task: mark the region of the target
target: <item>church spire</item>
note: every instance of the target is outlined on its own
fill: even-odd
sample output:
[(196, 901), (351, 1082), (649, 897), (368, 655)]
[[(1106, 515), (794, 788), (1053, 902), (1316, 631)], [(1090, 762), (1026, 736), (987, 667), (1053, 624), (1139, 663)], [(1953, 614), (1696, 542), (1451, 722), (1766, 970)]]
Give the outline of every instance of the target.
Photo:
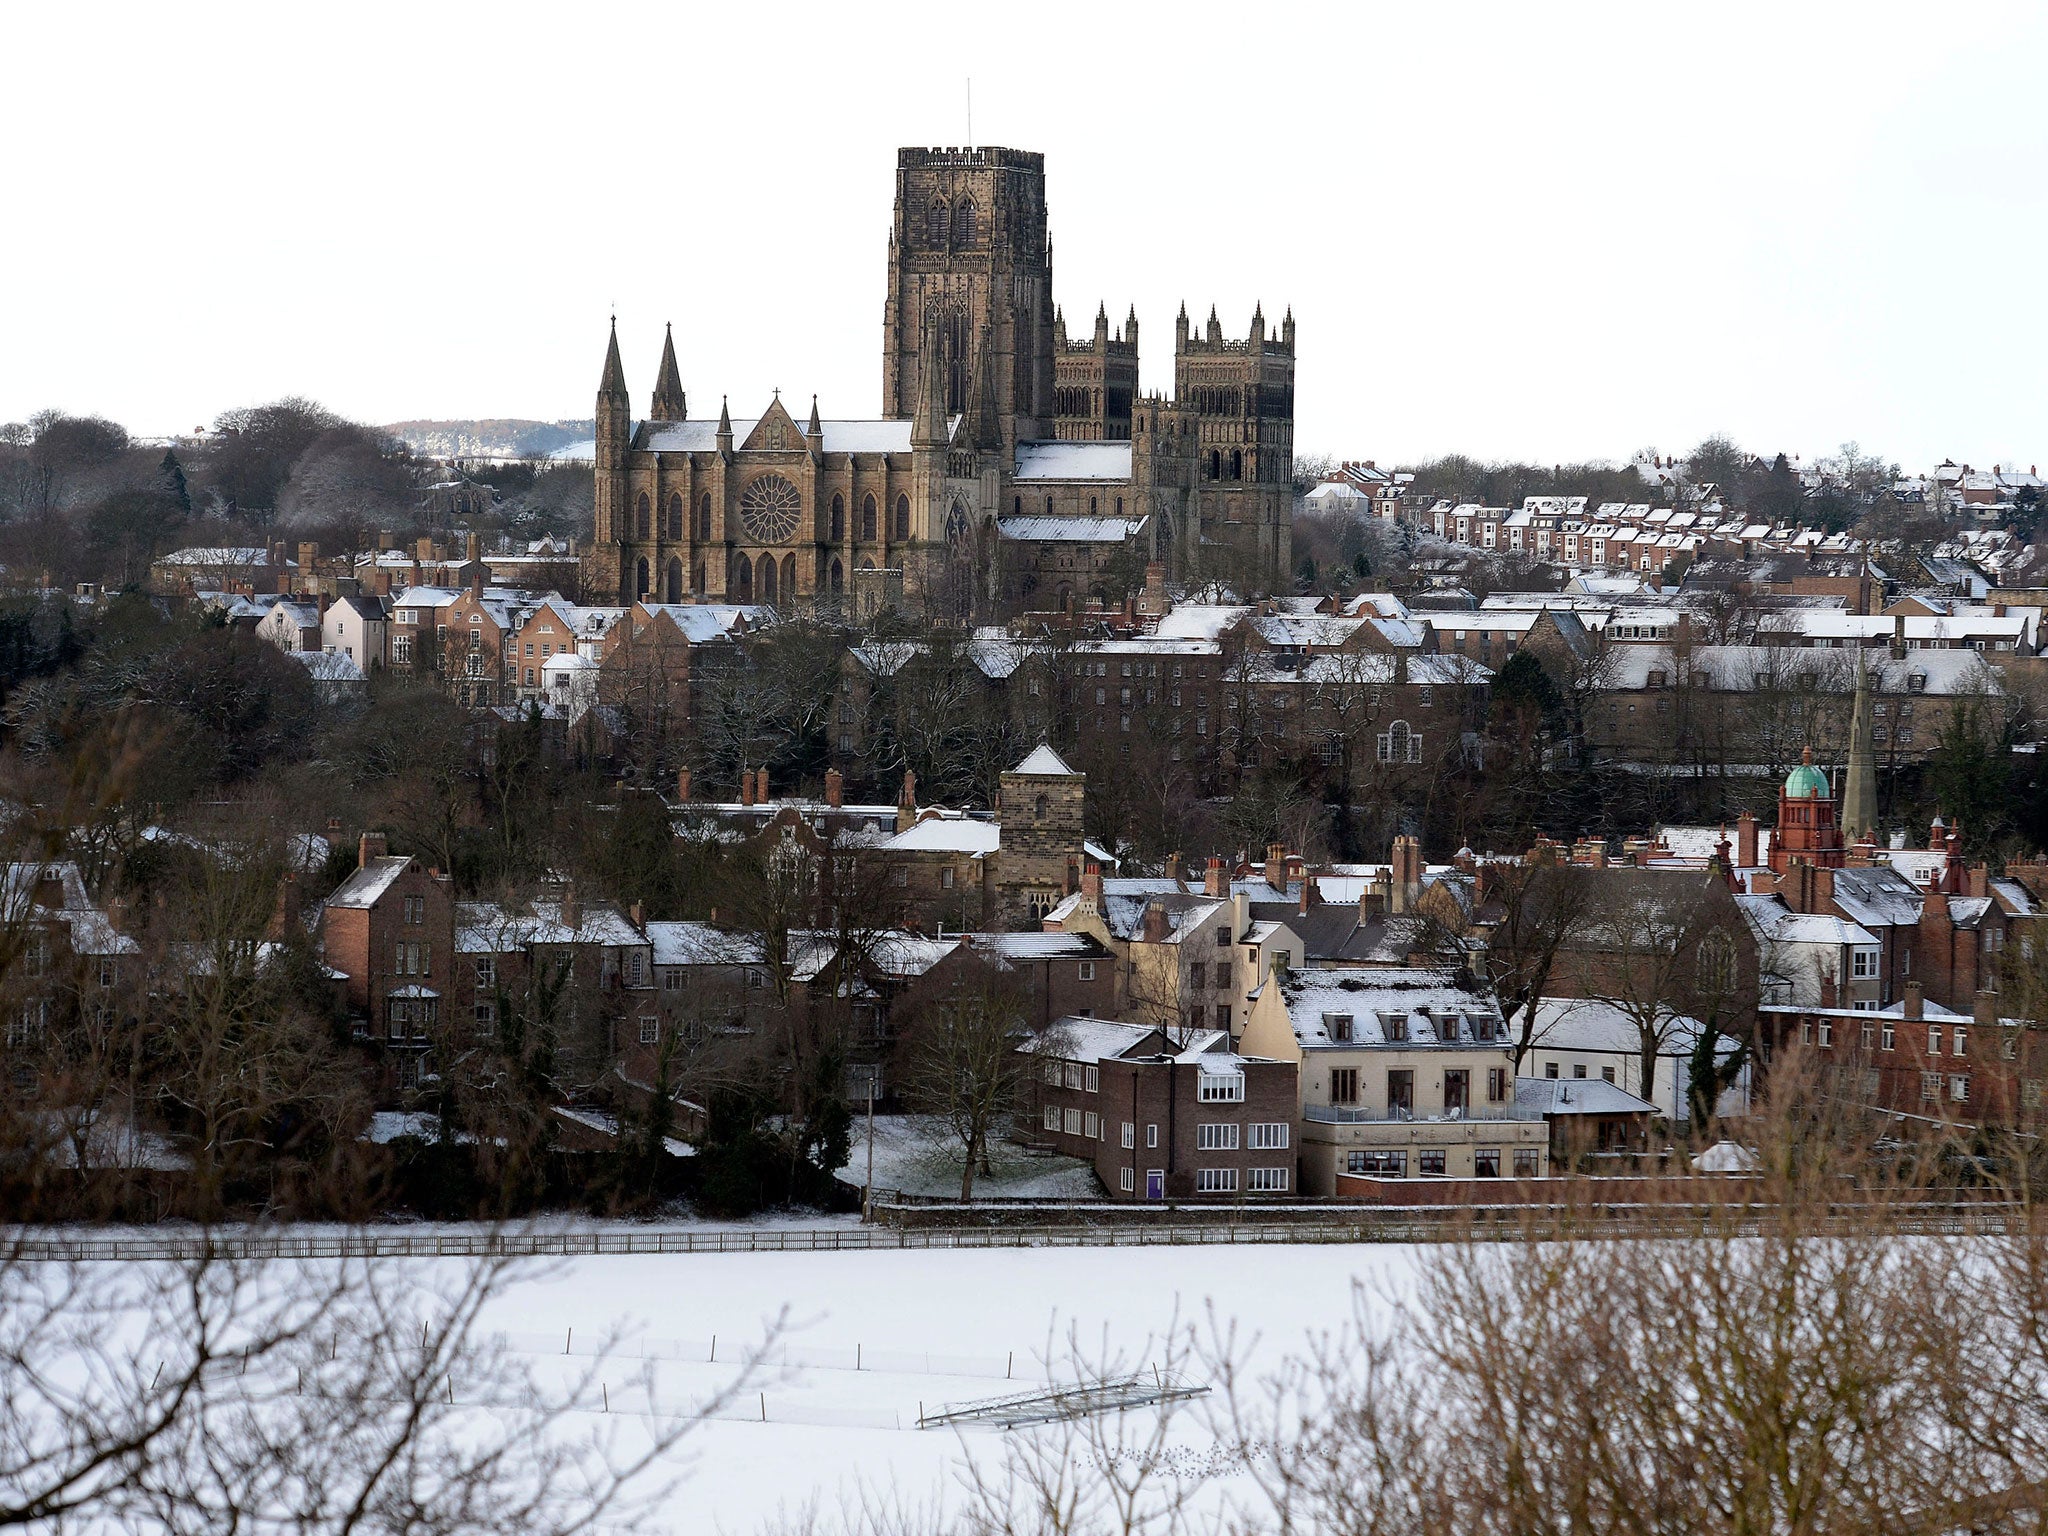
[(732, 452), (733, 440), (733, 430), (727, 397), (721, 396), (721, 411), (716, 435), (718, 451), (723, 455), (729, 456)]
[(622, 401), (629, 400), (616, 334), (616, 317), (612, 321), (607, 353), (599, 391), (600, 396), (615, 398)]
[(993, 342), (989, 327), (984, 325), (973, 363), (969, 386), (971, 419), (970, 440), (976, 448), (986, 450), (1000, 449), (1002, 441), (999, 410), (997, 404), (991, 362)]
[(944, 382), (947, 363), (943, 356), (943, 331), (935, 309), (927, 311), (923, 319), (917, 357), (918, 377), (912, 440), (913, 447), (941, 447), (947, 442)]
[(1868, 676), (1863, 654), (1859, 648), (1850, 733), (1849, 756), (1843, 794), (1841, 823), (1847, 838), (1853, 841), (1876, 833), (1875, 767)]
[(650, 419), (658, 421), (687, 421), (687, 406), (686, 397), (680, 382), (671, 326), (666, 328), (663, 352), (650, 408)]
[(816, 393), (812, 397), (810, 412), (807, 427), (807, 435), (814, 439), (821, 437), (822, 431)]

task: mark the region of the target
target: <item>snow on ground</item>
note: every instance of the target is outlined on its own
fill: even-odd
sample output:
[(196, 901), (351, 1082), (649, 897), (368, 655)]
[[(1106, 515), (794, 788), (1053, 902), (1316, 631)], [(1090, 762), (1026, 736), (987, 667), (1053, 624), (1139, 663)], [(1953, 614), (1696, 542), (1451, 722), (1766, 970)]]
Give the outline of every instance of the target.
[[(1144, 1363), (1160, 1358), (1159, 1340), (1174, 1323), (1218, 1321), (1259, 1337), (1253, 1363), (1271, 1365), (1314, 1332), (1341, 1326), (1352, 1313), (1354, 1283), (1378, 1306), (1408, 1289), (1417, 1251), (1396, 1246), (1261, 1247), (1224, 1247), (638, 1256), (562, 1260), (522, 1281), (500, 1299), (490, 1321), (534, 1355), (536, 1369), (568, 1368), (557, 1352), (610, 1329), (640, 1329), (642, 1353), (669, 1356), (655, 1365), (663, 1405), (716, 1392), (734, 1379), (734, 1349), (784, 1315), (792, 1365), (771, 1367), (757, 1390), (690, 1437), (690, 1474), (665, 1509), (671, 1530), (749, 1533), (814, 1499), (829, 1512), (867, 1487), (921, 1498), (950, 1488), (964, 1457), (994, 1451), (1000, 1431), (920, 1431), (912, 1427), (920, 1409), (1003, 1395), (1031, 1374), (1042, 1380), (1049, 1345), (1075, 1334), (1092, 1354), (1104, 1345)], [(642, 1364), (622, 1359), (619, 1377)], [(718, 1364), (705, 1358), (716, 1335)]]
[[(874, 1188), (920, 1196), (958, 1198), (964, 1161), (959, 1142), (921, 1116), (876, 1116), (874, 1122)], [(991, 1173), (976, 1172), (974, 1198), (996, 1199), (1013, 1198), (1101, 1199), (1104, 1193), (1091, 1165), (1078, 1158), (1030, 1151), (1008, 1140), (996, 1140), (990, 1147)], [(867, 1180), (867, 1121), (861, 1117), (855, 1121), (850, 1160), (837, 1176), (843, 1182), (859, 1188)]]

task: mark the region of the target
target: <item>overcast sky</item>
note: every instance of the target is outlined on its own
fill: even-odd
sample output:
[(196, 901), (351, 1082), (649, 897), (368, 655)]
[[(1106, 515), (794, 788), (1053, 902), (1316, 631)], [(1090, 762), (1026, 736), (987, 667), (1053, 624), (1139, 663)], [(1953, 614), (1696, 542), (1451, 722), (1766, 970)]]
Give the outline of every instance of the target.
[(1299, 320), (1298, 450), (1391, 462), (1448, 451), (1552, 461), (1682, 449), (1718, 430), (1755, 449), (1824, 454), (1849, 437), (1904, 463), (2047, 461), (2048, 8), (2037, 6), (1315, 6), (440, 5), (34, 6), (10, 11), (0, 121), (11, 215), (0, 248), (0, 421), (48, 406), (103, 413), (144, 434), (187, 429), (232, 406), (303, 393), (357, 419), (588, 416), (614, 304), (636, 409), (644, 409), (664, 321), (673, 321), (692, 412), (757, 412), (773, 387), (840, 417), (877, 412), (885, 247), (897, 145), (964, 143), (970, 73), (974, 140), (1046, 153), (1058, 299), (1074, 327), (1138, 306), (1146, 389), (1170, 389), (1176, 307), (1242, 336), (1255, 301)]

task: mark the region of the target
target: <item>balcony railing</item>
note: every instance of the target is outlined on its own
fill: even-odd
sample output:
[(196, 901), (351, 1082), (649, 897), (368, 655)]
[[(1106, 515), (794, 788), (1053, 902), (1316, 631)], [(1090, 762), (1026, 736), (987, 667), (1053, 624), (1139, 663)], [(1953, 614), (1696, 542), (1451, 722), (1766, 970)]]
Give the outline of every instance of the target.
[(1330, 1124), (1381, 1124), (1404, 1123), (1444, 1124), (1480, 1121), (1542, 1121), (1541, 1111), (1509, 1103), (1473, 1106), (1433, 1113), (1394, 1108), (1380, 1109), (1364, 1107), (1313, 1104), (1303, 1105), (1303, 1117), (1308, 1121)]

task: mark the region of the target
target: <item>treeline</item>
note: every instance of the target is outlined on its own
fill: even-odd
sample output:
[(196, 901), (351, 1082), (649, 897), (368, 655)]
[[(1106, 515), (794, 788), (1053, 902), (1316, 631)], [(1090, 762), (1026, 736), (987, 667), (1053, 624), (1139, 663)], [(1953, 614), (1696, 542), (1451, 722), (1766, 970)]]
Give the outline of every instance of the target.
[[(248, 545), (272, 538), (318, 542), (328, 554), (372, 548), (380, 530), (405, 538), (450, 526), (436, 511), (430, 487), (448, 471), (420, 460), (398, 439), (304, 399), (291, 398), (221, 413), (208, 431), (181, 447), (139, 442), (121, 425), (101, 417), (44, 411), (23, 422), (0, 424), (0, 561), (15, 586), (96, 582), (117, 588), (142, 582), (154, 557), (183, 545)], [(489, 515), (468, 523), (482, 532), (587, 537), (591, 499), (589, 470), (535, 462), (471, 467), (466, 473), (501, 497)]]

